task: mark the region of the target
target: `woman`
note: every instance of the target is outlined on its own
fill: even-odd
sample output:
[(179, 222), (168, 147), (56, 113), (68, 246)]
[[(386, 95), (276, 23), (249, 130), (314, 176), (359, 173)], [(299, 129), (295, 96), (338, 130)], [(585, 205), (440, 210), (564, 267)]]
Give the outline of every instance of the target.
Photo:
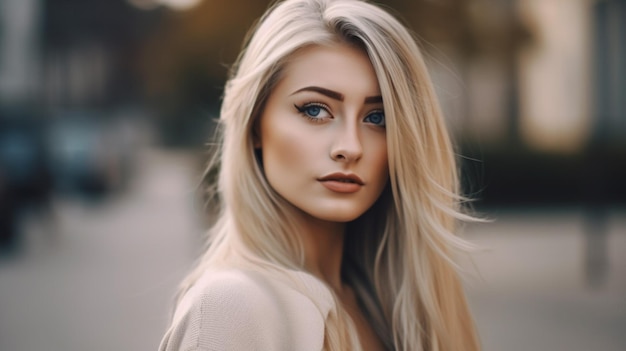
[(455, 221), (472, 219), (461, 212), (455, 157), (423, 60), (411, 35), (397, 20), (376, 6), (357, 0), (289, 0), (276, 4), (263, 17), (249, 39), (227, 82), (221, 112), (222, 136), (217, 187), (222, 209), (211, 233), (211, 243), (198, 266), (185, 281), (172, 323), (162, 342), (161, 350), (476, 350), (480, 349), (452, 257), (454, 252), (468, 248), (455, 234)]

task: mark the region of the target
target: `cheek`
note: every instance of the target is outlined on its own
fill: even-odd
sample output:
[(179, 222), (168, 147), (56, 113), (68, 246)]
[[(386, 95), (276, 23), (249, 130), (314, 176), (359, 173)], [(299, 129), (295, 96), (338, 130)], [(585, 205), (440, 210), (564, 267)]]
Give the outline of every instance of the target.
[(385, 149), (385, 153), (381, 155), (380, 156), (377, 164), (378, 170), (379, 185), (382, 191), (382, 189), (385, 185), (387, 182), (389, 178), (389, 171), (388, 160), (386, 151)]
[(373, 169), (374, 167), (373, 173), (376, 174), (382, 183), (385, 183), (388, 178), (388, 158), (386, 140), (384, 137), (378, 139), (370, 145), (369, 151), (371, 156), (370, 159)]
[(290, 122), (288, 118), (273, 117), (267, 116), (261, 125), (261, 147), (263, 158), (263, 163), (266, 175), (272, 183), (294, 181), (292, 175), (299, 170), (303, 170), (301, 166), (310, 163), (312, 150), (308, 147), (312, 133), (304, 133), (298, 128), (297, 123)]
[(389, 179), (389, 172), (388, 159), (386, 147), (385, 148), (380, 149), (375, 153), (371, 163), (374, 168), (372, 171), (373, 178), (371, 179), (375, 180), (376, 198), (378, 198), (384, 189)]

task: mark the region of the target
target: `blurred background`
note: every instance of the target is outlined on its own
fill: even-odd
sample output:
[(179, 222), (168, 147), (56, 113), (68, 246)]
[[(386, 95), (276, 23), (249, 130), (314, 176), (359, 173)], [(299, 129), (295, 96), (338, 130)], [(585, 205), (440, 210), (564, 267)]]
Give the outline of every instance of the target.
[[(266, 0), (0, 0), (0, 350), (155, 350), (167, 324), (176, 287), (198, 255), (209, 216), (198, 190), (229, 64), (233, 62), (249, 27), (268, 5)], [(626, 0), (392, 0), (379, 2), (399, 16), (418, 35), (463, 163), (465, 191), (475, 198), (475, 210), (494, 222), (466, 226), (464, 235), (483, 249), (473, 254), (466, 285), (485, 350), (625, 350), (626, 344)]]

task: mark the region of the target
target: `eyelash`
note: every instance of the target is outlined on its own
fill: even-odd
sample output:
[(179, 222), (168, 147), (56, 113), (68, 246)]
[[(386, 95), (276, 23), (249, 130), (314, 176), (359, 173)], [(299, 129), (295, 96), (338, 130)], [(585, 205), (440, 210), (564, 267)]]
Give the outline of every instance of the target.
[(319, 123), (323, 122), (326, 118), (322, 117), (321, 118), (319, 117), (311, 116), (306, 113), (306, 109), (310, 107), (317, 107), (323, 110), (327, 113), (332, 116), (331, 112), (330, 114), (330, 109), (328, 105), (318, 102), (310, 102), (300, 105), (294, 104), (294, 106), (299, 113), (309, 120), (314, 122)]

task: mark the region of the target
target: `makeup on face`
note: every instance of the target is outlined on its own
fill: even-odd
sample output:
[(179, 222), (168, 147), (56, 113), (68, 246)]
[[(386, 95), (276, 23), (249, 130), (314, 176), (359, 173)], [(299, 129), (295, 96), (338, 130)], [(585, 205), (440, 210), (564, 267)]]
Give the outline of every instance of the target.
[(361, 187), (365, 185), (359, 176), (355, 174), (349, 174), (337, 172), (325, 176), (318, 179), (325, 187), (332, 191), (340, 193), (353, 193), (359, 191)]
[(335, 44), (328, 46), (315, 46), (306, 48), (296, 53), (285, 67), (282, 80), (278, 82), (268, 99), (259, 121), (258, 147), (261, 152), (265, 176), (271, 187), (292, 205), (307, 215), (324, 221), (345, 222), (354, 220), (365, 212), (378, 199), (388, 180), (387, 152), (384, 107), (376, 75), (367, 55), (361, 49), (345, 44)]

